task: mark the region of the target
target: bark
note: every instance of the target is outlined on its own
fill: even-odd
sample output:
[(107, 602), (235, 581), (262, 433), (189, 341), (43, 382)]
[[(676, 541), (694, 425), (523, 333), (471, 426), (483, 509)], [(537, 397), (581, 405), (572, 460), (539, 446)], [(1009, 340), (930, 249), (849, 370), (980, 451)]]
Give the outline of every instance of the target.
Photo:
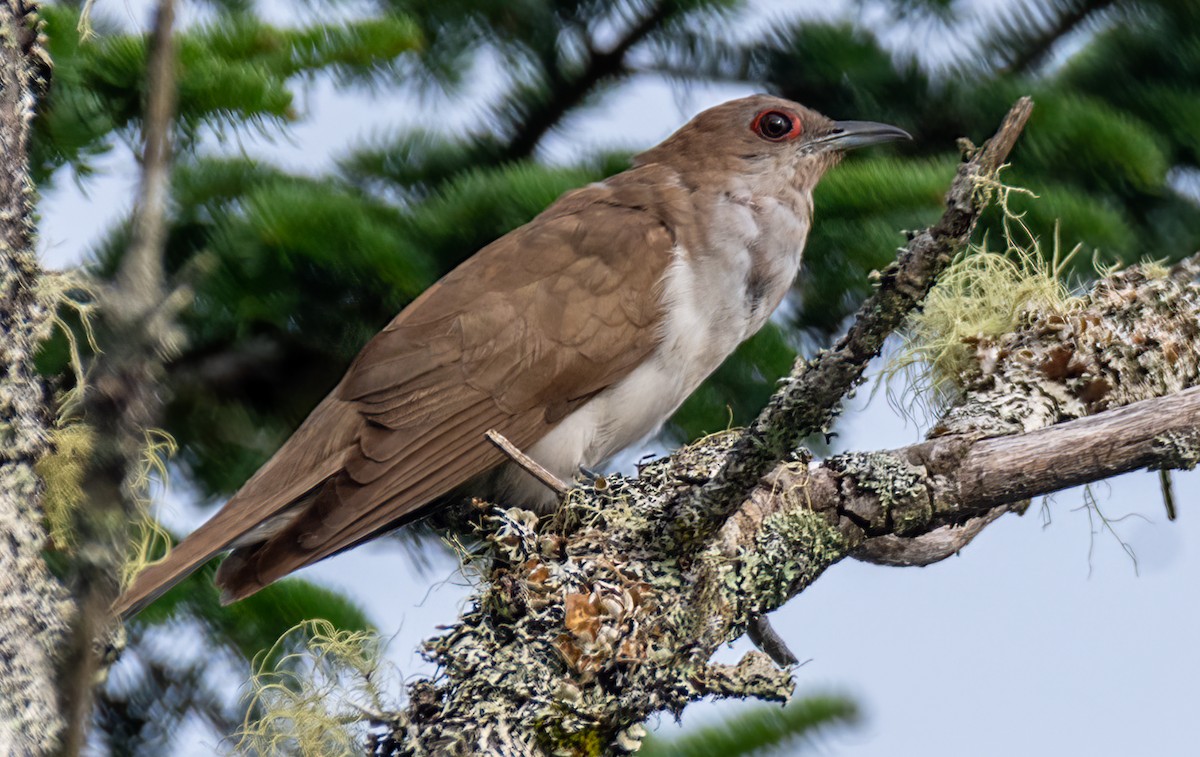
[[(976, 186), (1004, 160), (995, 143), (965, 164), (949, 194), (947, 217), (912, 240), (838, 349), (798, 365), (753, 429), (715, 435), (642, 468), (636, 478), (604, 477), (571, 492), (559, 514), (546, 523), (519, 509), (491, 511), (482, 532), (492, 548), (474, 604), (444, 634), (426, 642), (425, 654), (440, 667), (437, 678), (412, 683), (404, 710), (372, 716), (374, 754), (615, 754), (637, 751), (647, 716), (678, 711), (705, 695), (786, 700), (793, 686), (790, 672), (754, 651), (733, 667), (709, 662), (716, 649), (750, 631), (770, 642), (758, 622), (846, 556), (894, 565), (924, 564), (952, 555), (998, 516), (1025, 507), (1028, 498), (1141, 467), (1188, 468), (1200, 459), (1200, 363), (1194, 345), (1200, 329), (1200, 290), (1195, 259), (1163, 275), (1136, 268), (1109, 276), (1063, 309), (1025, 312), (1013, 333), (976, 340), (974, 370), (961, 377), (961, 395), (924, 442), (901, 449), (841, 455), (817, 462), (796, 445), (806, 432), (823, 427), (887, 335), (920, 300), (967, 236), (978, 210)], [(1014, 132), (998, 142), (1011, 147)], [(1010, 124), (1024, 121), (1018, 108)]]
[(0, 5), (0, 754), (35, 755), (52, 753), (60, 742), (63, 728), (56, 683), (56, 655), (72, 616), (72, 605), (62, 585), (49, 573), (41, 554), (48, 544), (41, 511), (42, 486), (34, 467), (46, 452), (50, 419), (46, 388), (34, 366), (35, 352), (50, 328), (49, 311), (39, 294), (40, 269), (34, 249), (33, 190), (29, 177), (27, 155), (29, 128), (36, 96), (44, 91), (49, 73), (34, 3), (9, 0)]

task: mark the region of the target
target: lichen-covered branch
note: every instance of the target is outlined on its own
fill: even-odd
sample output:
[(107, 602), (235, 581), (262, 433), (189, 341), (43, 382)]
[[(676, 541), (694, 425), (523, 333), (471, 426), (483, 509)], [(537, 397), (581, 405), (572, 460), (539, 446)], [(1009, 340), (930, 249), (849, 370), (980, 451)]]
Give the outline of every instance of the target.
[[(520, 509), (491, 512), (482, 530), (491, 547), (475, 603), (451, 628), (426, 644), (426, 655), (440, 667), (438, 678), (413, 683), (405, 710), (371, 715), (375, 754), (615, 754), (637, 751), (646, 717), (658, 712), (678, 712), (700, 696), (787, 698), (792, 686), (790, 673), (754, 651), (733, 667), (711, 663), (712, 654), (848, 556), (894, 565), (924, 564), (953, 554), (1004, 512), (1025, 508), (1028, 498), (1141, 467), (1193, 467), (1200, 451), (1200, 358), (1193, 347), (1200, 329), (1200, 289), (1195, 280), (1200, 258), (1166, 272), (1147, 266), (1105, 276), (1085, 295), (1041, 308), (1029, 304), (1010, 333), (975, 338), (969, 365), (957, 379), (958, 396), (926, 441), (903, 449), (845, 454), (816, 462), (794, 448), (750, 460), (757, 473), (727, 517), (704, 513), (718, 529), (692, 528), (681, 545), (678, 503), (694, 502), (697, 481), (711, 482), (747, 449), (745, 431), (712, 436), (642, 468), (636, 478), (608, 477), (570, 492), (559, 514), (547, 523)], [(862, 368), (896, 324), (868, 308), (864, 320), (827, 361), (805, 364), (781, 394), (803, 384), (826, 420), (836, 400), (857, 383)], [(802, 409), (763, 414), (773, 421), (807, 423)], [(889, 272), (889, 286), (912, 291), (903, 265)], [(913, 294), (896, 294), (915, 303), (938, 276), (935, 269)], [(935, 254), (948, 262), (956, 247)], [(791, 432), (775, 428), (776, 442)]]
[[(1027, 499), (1141, 468), (1189, 468), (1195, 466), (1200, 447), (1200, 354), (1193, 348), (1200, 333), (1200, 288), (1195, 281), (1200, 255), (1165, 274), (1140, 266), (1102, 278), (1087, 295), (1061, 309), (1025, 311), (1021, 327), (1003, 336), (976, 340), (974, 368), (964, 379), (963, 395), (934, 428), (927, 441), (899, 450), (839, 455), (818, 463), (781, 465), (763, 479), (721, 533), (726, 555), (735, 555), (774, 521), (820, 517), (853, 557), (891, 565), (924, 565), (953, 554), (1006, 509), (1023, 509)], [(797, 570), (790, 555), (778, 552), (774, 561), (759, 552), (755, 571), (766, 576), (795, 573), (796, 579), (738, 612), (754, 614), (772, 609), (810, 583), (813, 570)]]
[(1023, 434), (966, 442), (961, 438), (943, 436), (915, 446), (883, 452), (849, 454), (800, 470), (782, 468), (766, 480), (756, 500), (769, 516), (792, 506), (775, 492), (801, 490), (806, 496), (803, 508), (833, 518), (854, 556), (887, 565), (925, 565), (949, 556), (964, 546), (1007, 508), (1036, 497), (1139, 469), (1192, 469), (1200, 460), (1200, 386), (1148, 400)]
[[(744, 633), (751, 620), (783, 604), (837, 562), (851, 555), (895, 565), (922, 564), (950, 555), (1007, 509), (1022, 509), (1028, 498), (1143, 467), (1193, 467), (1200, 457), (1200, 357), (1182, 350), (1200, 323), (1200, 288), (1184, 265), (1170, 276), (1136, 268), (1106, 277), (1064, 312), (1026, 312), (1014, 333), (997, 338), (998, 350), (979, 342), (979, 364), (965, 380), (962, 396), (926, 441), (903, 449), (838, 455), (821, 462), (784, 462), (757, 482), (747, 499), (694, 560), (679, 561), (668, 510), (672, 495), (714, 474), (737, 443), (737, 431), (711, 437), (647, 466), (634, 478), (609, 477), (572, 493), (556, 521), (540, 524), (532, 514), (516, 509), (492, 514), (485, 530), (494, 555), (474, 607), (445, 633), (428, 643), (427, 655), (441, 667), (438, 679), (413, 684), (407, 710), (375, 718), (382, 735), (373, 746), (380, 754), (597, 754), (636, 751), (644, 719), (658, 711), (676, 712), (703, 695), (786, 699), (791, 687), (790, 674), (756, 651), (731, 668), (709, 662), (716, 649)], [(963, 418), (1021, 419), (993, 436)], [(1099, 397), (1093, 379), (1103, 374), (1108, 391)], [(1061, 367), (1064, 347), (1075, 357)]]
[(42, 487), (34, 467), (46, 451), (50, 419), (46, 389), (34, 366), (35, 351), (50, 328), (49, 311), (38, 295), (41, 273), (34, 248), (33, 191), (28, 172), (27, 146), (35, 99), (46, 89), (49, 66), (40, 38), (36, 3), (7, 0), (0, 5), (0, 753), (15, 755), (53, 754), (60, 743), (63, 725), (57, 689), (56, 653), (72, 617), (72, 606), (64, 589), (47, 569), (41, 554), (48, 544), (41, 511)]

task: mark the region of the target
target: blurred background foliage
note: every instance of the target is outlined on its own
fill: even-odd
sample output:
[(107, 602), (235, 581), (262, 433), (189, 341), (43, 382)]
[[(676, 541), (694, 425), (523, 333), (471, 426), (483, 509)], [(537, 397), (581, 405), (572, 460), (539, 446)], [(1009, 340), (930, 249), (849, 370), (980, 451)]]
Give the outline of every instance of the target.
[(780, 753), (785, 747), (791, 755), (819, 753), (823, 736), (833, 730), (857, 725), (860, 715), (857, 705), (843, 697), (831, 695), (811, 695), (793, 701), (784, 707), (759, 705), (710, 725), (702, 726), (674, 738), (648, 737), (637, 754), (642, 757), (757, 757)]
[[(792, 98), (834, 117), (887, 121), (909, 129), (915, 141), (855, 156), (827, 178), (816, 193), (817, 219), (796, 291), (771, 326), (742, 347), (681, 410), (665, 433), (677, 441), (748, 421), (796, 356), (827, 343), (869, 289), (868, 273), (888, 263), (903, 235), (935, 219), (957, 159), (956, 138), (985, 139), (1017, 95), (1032, 94), (1038, 105), (1005, 178), (1041, 196), (1025, 207), (1033, 231), (1048, 238), (1057, 220), (1063, 239), (1109, 261), (1180, 257), (1200, 248), (1200, 4), (1192, 0), (1021, 0), (994, 4), (982, 22), (978, 4), (959, 0), (858, 0), (852, 22), (779, 17), (772, 23), (746, 23), (770, 4), (720, 0), (385, 0), (304, 2), (291, 27), (266, 23), (253, 0), (214, 0), (181, 35), (176, 157), (167, 259), (170, 273), (195, 287), (196, 301), (185, 317), (189, 346), (167, 368), (168, 430), (180, 444), (179, 469), (202, 498), (216, 501), (234, 491), (274, 450), (337, 379), (363, 342), (422, 290), (487, 242), (530, 219), (563, 191), (624, 169), (631, 154), (602, 148), (570, 162), (548, 160), (541, 150), (546, 137), (589, 109), (601, 109), (634, 77), (662, 77), (676, 85), (734, 83)], [(348, 629), (369, 627), (369, 620), (341, 597), (300, 581), (285, 582), (230, 610), (219, 610), (206, 573), (200, 573), (132, 625), (132, 662), (116, 669), (98, 715), (106, 750), (121, 754), (169, 754), (179, 718), (193, 712), (223, 735), (242, 715), (212, 683), (213, 658), (240, 665), (302, 618), (325, 617)], [(44, 8), (54, 82), (36, 118), (33, 157), (38, 184), (88, 180), (104, 153), (136, 142), (145, 94), (146, 39), (105, 20), (111, 9), (97, 2), (86, 38), (80, 35), (80, 3), (53, 3)], [(402, 127), (347, 147), (332, 171), (300, 174), (220, 145), (241, 133), (285, 137), (300, 115), (295, 103), (308, 85), (324, 77), (361, 90), (364, 97), (461, 104), (478, 114), (466, 128)], [(918, 33), (954, 41), (936, 63), (895, 54), (882, 38)], [(127, 246), (127, 228), (98, 233), (89, 266), (106, 276)], [(197, 634), (214, 657), (185, 661), (163, 656), (161, 638)], [(470, 101), (469, 80), (482, 63), (499, 81), (485, 103)], [(48, 344), (42, 364), (70, 385), (62, 339)]]

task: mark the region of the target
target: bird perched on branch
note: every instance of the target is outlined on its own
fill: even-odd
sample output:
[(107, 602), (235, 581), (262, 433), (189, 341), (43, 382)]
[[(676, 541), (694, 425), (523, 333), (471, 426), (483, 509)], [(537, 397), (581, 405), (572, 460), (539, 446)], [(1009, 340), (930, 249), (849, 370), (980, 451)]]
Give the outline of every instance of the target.
[(795, 279), (812, 219), (812, 190), (846, 149), (909, 137), (897, 127), (868, 122), (834, 121), (788, 100), (758, 94), (704, 110), (661, 144), (637, 156), (630, 170), (562, 196), (536, 218), (479, 251), (417, 298), (364, 347), (343, 378), (272, 458), (212, 518), (141, 575), (113, 607), (122, 616), (135, 613), (211, 558), (231, 549), (216, 577), (226, 602), (239, 599), (294, 571), (414, 520), (455, 497), (474, 496), (546, 510), (556, 495), (507, 458), (484, 434), (494, 429), (555, 475), (568, 480), (580, 466), (598, 466), (621, 449), (653, 433), (733, 350), (764, 325)]

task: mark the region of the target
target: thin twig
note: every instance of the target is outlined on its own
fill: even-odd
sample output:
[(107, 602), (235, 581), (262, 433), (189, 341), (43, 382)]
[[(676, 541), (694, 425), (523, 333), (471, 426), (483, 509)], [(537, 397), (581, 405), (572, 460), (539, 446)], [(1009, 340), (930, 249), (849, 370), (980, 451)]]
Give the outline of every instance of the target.
[(489, 429), (485, 434), (488, 440), (501, 450), (514, 462), (561, 498), (569, 491), (569, 486), (541, 465), (520, 450), (501, 434), (493, 429)]
[(1176, 521), (1177, 515), (1172, 477), (1170, 469), (1159, 469), (1159, 475), (1161, 488), (1168, 521)]

